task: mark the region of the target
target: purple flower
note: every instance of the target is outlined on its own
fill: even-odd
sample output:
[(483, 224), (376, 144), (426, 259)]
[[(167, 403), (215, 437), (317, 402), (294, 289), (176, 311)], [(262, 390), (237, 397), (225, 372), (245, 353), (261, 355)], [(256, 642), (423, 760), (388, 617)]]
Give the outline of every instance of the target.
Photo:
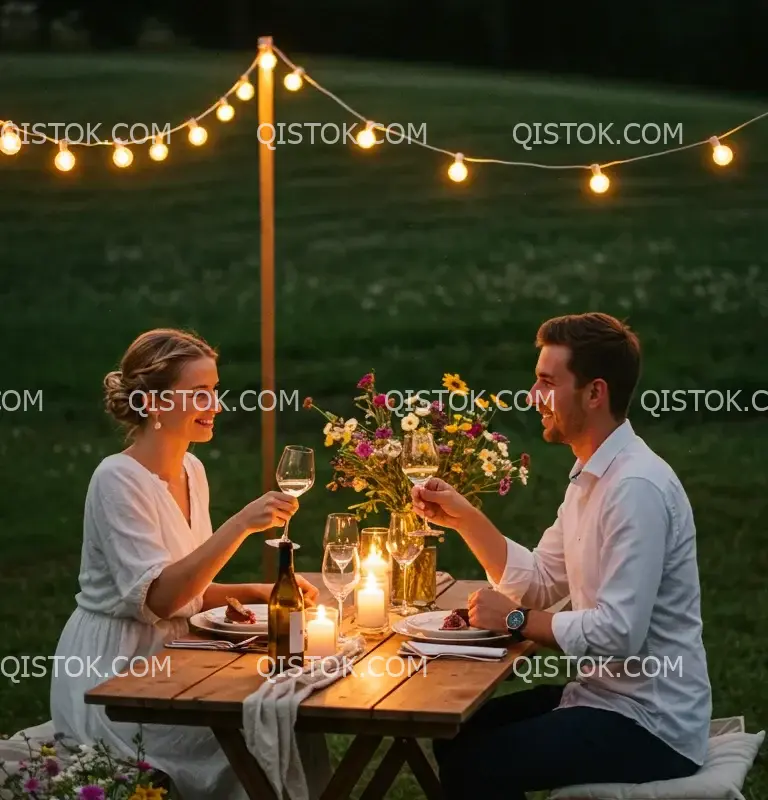
[(362, 431), (357, 430), (352, 433), (352, 437), (350, 437), (354, 440), (360, 440), (365, 438), (366, 434)]
[(509, 492), (511, 485), (511, 479), (507, 476), (501, 479), (499, 486), (499, 494), (503, 496)]
[(375, 439), (387, 439), (391, 438), (393, 434), (393, 430), (388, 427), (379, 427), (375, 432)]
[(483, 430), (483, 426), (479, 423), (475, 422), (467, 433), (467, 436), (471, 438), (475, 438), (480, 435)]
[(387, 405), (387, 398), (385, 394), (380, 393), (374, 396), (373, 400), (373, 404), (376, 406), (382, 407)]
[(438, 447), (439, 452), (444, 454), (449, 453), (451, 452), (452, 448), (450, 445), (444, 444), (439, 444)]
[(441, 401), (434, 401), (431, 403), (431, 407), (434, 411), (438, 412), (442, 412), (443, 410), (443, 406)]
[(370, 372), (361, 378), (357, 384), (357, 388), (368, 388), (373, 382), (373, 376)]
[(138, 760), (136, 764), (137, 769), (141, 772), (147, 772), (151, 770), (153, 766), (147, 762), (142, 760)]
[(364, 440), (360, 442), (357, 446), (355, 450), (356, 455), (360, 458), (365, 459), (369, 457), (374, 451), (374, 449), (370, 443), (370, 442)]
[(506, 442), (508, 441), (507, 437), (502, 434), (495, 432), (493, 434), (492, 432), (492, 437), (493, 441), (498, 442)]
[(87, 785), (80, 789), (79, 794), (80, 800), (105, 800), (105, 795), (104, 790), (100, 787), (96, 785)]
[(31, 794), (37, 793), (42, 789), (41, 784), (39, 780), (33, 777), (27, 780), (23, 785), (23, 789), (26, 793)]
[(58, 774), (60, 770), (58, 763), (54, 759), (50, 758), (45, 761), (44, 766), (45, 770), (48, 775), (52, 777)]

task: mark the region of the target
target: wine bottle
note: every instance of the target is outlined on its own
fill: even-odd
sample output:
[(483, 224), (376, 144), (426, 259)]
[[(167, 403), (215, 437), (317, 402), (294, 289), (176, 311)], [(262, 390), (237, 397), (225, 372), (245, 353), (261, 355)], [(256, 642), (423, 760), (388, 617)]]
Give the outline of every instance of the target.
[(293, 559), (293, 545), (291, 541), (281, 542), (279, 544), (279, 563), (277, 579), (270, 597), (268, 607), (268, 657), (274, 672), (282, 672), (292, 668), (302, 668), (305, 648), (304, 625), (304, 599), (295, 577)]

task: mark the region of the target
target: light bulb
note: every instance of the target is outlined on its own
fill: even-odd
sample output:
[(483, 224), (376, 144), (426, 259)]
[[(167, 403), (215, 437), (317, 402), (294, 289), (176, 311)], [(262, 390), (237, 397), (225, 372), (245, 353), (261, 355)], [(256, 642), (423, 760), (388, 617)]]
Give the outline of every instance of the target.
[(116, 166), (120, 168), (127, 168), (132, 162), (134, 157), (132, 151), (128, 148), (121, 144), (117, 144), (113, 156), (113, 161)]
[(377, 142), (375, 133), (372, 129), (372, 124), (367, 122), (366, 128), (359, 133), (356, 138), (357, 144), (364, 149), (368, 149), (374, 146)]
[(717, 137), (711, 137), (710, 142), (713, 146), (712, 158), (717, 165), (722, 166), (728, 165), (733, 160), (733, 152), (729, 146), (720, 144)]
[(201, 146), (206, 142), (208, 135), (206, 129), (199, 125), (194, 120), (190, 122), (190, 129), (188, 137), (191, 144), (197, 146)]
[(2, 128), (2, 136), (0, 136), (0, 151), (7, 155), (15, 155), (21, 148), (22, 143), (18, 133), (16, 126), (9, 122)]
[(277, 63), (277, 58), (271, 50), (266, 50), (259, 56), (259, 65), (262, 69), (267, 70), (273, 70)]
[(255, 93), (254, 87), (247, 78), (243, 77), (238, 84), (236, 90), (236, 96), (242, 101), (247, 101), (253, 98)]
[(466, 179), (468, 172), (467, 168), (463, 161), (463, 154), (457, 153), (455, 157), (455, 160), (449, 168), (448, 174), (451, 179), (456, 182), (460, 182)]
[(75, 156), (68, 150), (66, 142), (62, 141), (59, 143), (60, 151), (56, 156), (54, 162), (57, 169), (64, 172), (69, 171), (75, 166)]
[(153, 144), (150, 148), (149, 153), (151, 159), (155, 161), (162, 161), (168, 156), (168, 147), (164, 144), (159, 136), (158, 136)]
[(217, 109), (216, 114), (218, 119), (223, 122), (228, 122), (235, 116), (235, 109), (226, 99), (222, 99)]
[(303, 83), (303, 77), (302, 79), (303, 69), (298, 68), (284, 78), (284, 87), (290, 91), (298, 91), (301, 87)]
[(590, 179), (590, 189), (597, 194), (602, 194), (609, 188), (610, 182), (609, 178), (601, 172), (599, 165), (593, 163), (592, 168), (593, 175)]

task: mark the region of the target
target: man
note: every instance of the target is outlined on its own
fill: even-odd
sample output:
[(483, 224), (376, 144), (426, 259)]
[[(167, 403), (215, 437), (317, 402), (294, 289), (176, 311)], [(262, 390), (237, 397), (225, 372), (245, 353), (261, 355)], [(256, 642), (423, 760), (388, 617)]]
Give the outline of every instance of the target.
[[(446, 798), (482, 797), (523, 800), (526, 792), (584, 783), (640, 783), (684, 777), (695, 773), (705, 758), (711, 710), (711, 694), (703, 645), (694, 520), (686, 494), (672, 469), (635, 434), (626, 415), (640, 375), (640, 345), (634, 332), (606, 314), (590, 313), (550, 319), (539, 328), (536, 344), (540, 352), (530, 399), (541, 414), (544, 440), (570, 445), (576, 459), (558, 515), (533, 551), (503, 536), (492, 523), (447, 483), (436, 478), (413, 490), (414, 509), (438, 525), (456, 529), (485, 569), (493, 587), (476, 593), (468, 600), (472, 626), (514, 634), (570, 656), (559, 663), (574, 680), (563, 686), (543, 685), (494, 699), (474, 715), (454, 740), (433, 743)], [(570, 594), (572, 610), (551, 613), (545, 610)]]

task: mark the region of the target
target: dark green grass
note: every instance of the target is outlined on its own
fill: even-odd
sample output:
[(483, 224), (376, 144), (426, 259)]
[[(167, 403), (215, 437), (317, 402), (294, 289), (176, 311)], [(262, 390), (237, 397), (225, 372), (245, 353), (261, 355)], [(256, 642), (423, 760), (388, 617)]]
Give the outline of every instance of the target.
[[(646, 359), (641, 389), (741, 390), (742, 407), (756, 389), (768, 389), (764, 339), (768, 328), (767, 217), (764, 196), (768, 126), (757, 124), (732, 140), (737, 159), (726, 171), (713, 168), (706, 147), (611, 170), (612, 192), (598, 199), (584, 189), (589, 173), (471, 165), (470, 181), (456, 186), (444, 178), (449, 159), (405, 144), (364, 152), (343, 145), (287, 145), (277, 148), (277, 369), (279, 388), (350, 414), (358, 376), (375, 366), (383, 388), (438, 390), (443, 371), (458, 372), (477, 390), (527, 389), (537, 356), (531, 342), (541, 321), (556, 314), (598, 309), (627, 318), (643, 337)], [(209, 120), (210, 142), (199, 151), (174, 138), (168, 162), (154, 165), (140, 146), (133, 168), (117, 173), (105, 148), (75, 149), (79, 166), (68, 176), (51, 171), (52, 146), (31, 145), (15, 158), (0, 157), (3, 357), (2, 389), (43, 391), (43, 411), (0, 412), (2, 655), (52, 654), (77, 589), (82, 506), (88, 480), (99, 459), (121, 447), (121, 438), (101, 412), (100, 381), (135, 335), (156, 324), (193, 327), (222, 349), (221, 384), (231, 394), (259, 386), (259, 207), (255, 104), (240, 105), (230, 126)], [(762, 730), (768, 720), (765, 529), (768, 464), (765, 414), (689, 410), (652, 416), (637, 399), (634, 426), (677, 471), (689, 492), (697, 518), (705, 632), (717, 716), (744, 714), (750, 731)], [(642, 154), (653, 146), (550, 144), (526, 153), (510, 134), (517, 122), (612, 122), (615, 136), (627, 122), (683, 124), (685, 143), (726, 130), (763, 108), (716, 98), (456, 71), (312, 60), (305, 67), (360, 112), (380, 121), (426, 124), (430, 143), (474, 155), (554, 163), (588, 163)], [(20, 121), (103, 121), (105, 136), (114, 122), (177, 123), (213, 101), (249, 61), (230, 57), (3, 58), (0, 117)], [(532, 547), (555, 514), (572, 460), (569, 450), (542, 444), (535, 415), (512, 411), (498, 420), (517, 448), (533, 455), (530, 486), (488, 502), (488, 511), (505, 531)], [(240, 410), (221, 414), (214, 443), (196, 449), (208, 469), (215, 526), (260, 492), (259, 415)], [(320, 474), (291, 530), (303, 546), (297, 557), (300, 569), (318, 571), (323, 517), (348, 501), (322, 489), (329, 476), (318, 416), (298, 409), (278, 415), (280, 445), (295, 440), (317, 447)], [(16, 684), (1, 678), (0, 729), (11, 732), (47, 718), (48, 679), (31, 677)], [(287, 122), (353, 122), (338, 107), (309, 88), (291, 96), (278, 83), (277, 118)], [(439, 553), (440, 566), (461, 578), (482, 575), (457, 537), (449, 535)], [(257, 579), (261, 545), (254, 537), (227, 567), (223, 579)], [(757, 800), (768, 795), (768, 774), (762, 759), (750, 774), (746, 797)], [(407, 775), (392, 796), (417, 796)]]

